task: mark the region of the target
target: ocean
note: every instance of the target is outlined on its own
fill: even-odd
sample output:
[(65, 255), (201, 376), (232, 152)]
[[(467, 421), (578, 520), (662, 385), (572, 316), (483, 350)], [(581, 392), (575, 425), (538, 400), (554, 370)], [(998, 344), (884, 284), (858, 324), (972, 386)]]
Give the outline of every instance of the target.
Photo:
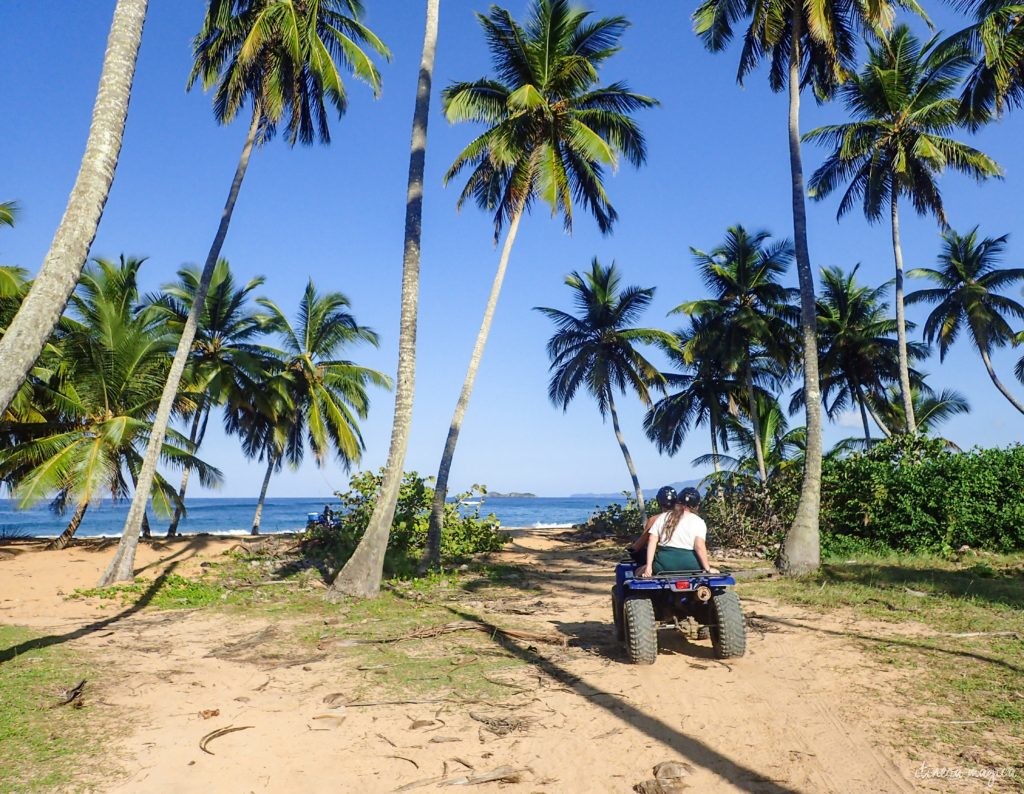
[[(613, 502), (622, 503), (623, 498), (585, 497), (547, 498), (499, 497), (484, 499), (480, 507), (481, 517), (493, 512), (505, 527), (559, 527), (583, 522), (596, 510)], [(179, 533), (249, 534), (257, 498), (187, 498), (188, 515), (179, 523)], [(71, 515), (57, 516), (44, 504), (28, 510), (18, 510), (12, 500), (0, 498), (0, 538), (23, 536), (53, 537), (61, 534)], [(267, 498), (261, 520), (261, 533), (295, 532), (305, 529), (307, 513), (322, 513), (325, 503), (337, 508), (336, 502), (321, 498)], [(80, 537), (116, 537), (120, 535), (129, 505), (104, 502), (90, 506), (76, 535)], [(150, 511), (149, 518), (154, 535), (163, 535), (170, 520), (156, 516)]]

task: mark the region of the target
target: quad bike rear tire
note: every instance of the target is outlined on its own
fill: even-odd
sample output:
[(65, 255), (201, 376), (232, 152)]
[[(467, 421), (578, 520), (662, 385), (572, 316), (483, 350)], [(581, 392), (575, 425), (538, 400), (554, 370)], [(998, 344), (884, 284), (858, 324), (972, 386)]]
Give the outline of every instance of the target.
[(739, 599), (734, 591), (727, 590), (714, 596), (711, 602), (711, 613), (713, 620), (710, 630), (714, 656), (721, 659), (742, 657), (745, 653), (746, 645), (745, 623)]
[(621, 600), (617, 594), (617, 588), (613, 586), (611, 590), (611, 598), (616, 641), (623, 642), (625, 639), (625, 633), (623, 613)]
[(656, 661), (658, 651), (657, 642), (657, 635), (653, 605), (649, 598), (632, 598), (626, 600), (623, 605), (626, 644), (629, 658), (632, 663), (642, 665), (650, 665)]

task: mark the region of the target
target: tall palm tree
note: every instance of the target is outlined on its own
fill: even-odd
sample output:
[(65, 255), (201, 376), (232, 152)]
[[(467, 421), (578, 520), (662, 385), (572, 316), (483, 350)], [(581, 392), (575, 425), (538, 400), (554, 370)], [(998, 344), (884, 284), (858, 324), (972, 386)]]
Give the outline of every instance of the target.
[(159, 449), (196, 331), (200, 312), (222, 248), (253, 147), (268, 140), (283, 120), (289, 144), (329, 143), (328, 105), (341, 117), (348, 106), (338, 61), (372, 86), (375, 95), (379, 94), (380, 78), (375, 65), (360, 45), (366, 45), (387, 58), (389, 50), (359, 19), (363, 11), (360, 0), (319, 0), (310, 4), (293, 0), (209, 0), (202, 28), (193, 41), (194, 63), (187, 87), (191, 88), (199, 78), (207, 90), (215, 85), (214, 110), (218, 123), (230, 123), (247, 104), (251, 105), (251, 121), (216, 235), (206, 258), (192, 308), (183, 327), (154, 424), (154, 430), (140, 476), (141, 490), (133, 499), (118, 548), (99, 585), (131, 580), (135, 549), (149, 482), (155, 474)]
[(963, 236), (950, 229), (943, 236), (943, 249), (938, 261), (939, 268), (918, 268), (909, 272), (910, 277), (927, 279), (938, 285), (934, 288), (918, 290), (907, 297), (908, 303), (937, 304), (926, 319), (924, 333), (927, 341), (938, 340), (941, 361), (962, 331), (966, 330), (995, 386), (1018, 411), (1024, 414), (1024, 403), (1010, 392), (997, 376), (990, 358), (992, 350), (1011, 343), (1015, 336), (1005, 317), (1024, 318), (1024, 305), (997, 291), (1024, 280), (1024, 268), (1000, 268), (999, 264), (1006, 247), (1008, 235), (979, 240), (976, 227)]
[[(888, 317), (888, 304), (884, 301), (891, 282), (873, 288), (857, 283), (858, 264), (848, 273), (837, 267), (826, 267), (821, 270), (821, 295), (818, 301), (818, 322), (822, 396), (827, 414), (831, 420), (848, 409), (855, 408), (859, 411), (867, 444), (871, 443), (869, 414), (875, 413), (874, 419), (885, 437), (891, 436), (894, 428), (874, 412), (869, 395), (883, 393), (891, 383), (899, 383), (899, 362), (896, 321)], [(912, 342), (907, 346), (910, 361), (922, 360), (928, 354), (928, 348), (925, 344)], [(791, 412), (803, 403), (803, 391), (798, 389), (791, 402)], [(911, 384), (920, 383), (920, 375), (910, 368)], [(906, 426), (904, 422), (896, 426), (897, 430)]]
[(806, 207), (799, 123), (801, 89), (810, 85), (818, 98), (827, 98), (852, 70), (856, 55), (857, 32), (867, 30), (883, 30), (891, 25), (896, 7), (910, 8), (923, 15), (915, 0), (885, 0), (851, 3), (838, 0), (813, 0), (799, 5), (788, 0), (703, 0), (694, 13), (694, 30), (711, 52), (726, 50), (738, 25), (747, 24), (736, 77), (739, 83), (764, 60), (770, 62), (769, 85), (775, 93), (787, 89), (789, 100), (788, 134), (795, 251), (800, 293), (800, 333), (803, 357), (807, 443), (806, 466), (795, 517), (781, 549), (779, 565), (783, 572), (797, 574), (817, 569), (820, 562), (819, 521), (822, 459), (820, 393), (818, 370), (815, 291), (807, 238)]
[(369, 597), (379, 592), (384, 559), (402, 480), (411, 424), (415, 381), (417, 319), (423, 191), (430, 98), (438, 32), (440, 0), (427, 0), (424, 37), (413, 118), (410, 162), (407, 191), (398, 359), (394, 414), (389, 452), (378, 496), (366, 530), (357, 547), (331, 586), (331, 596), (346, 595)]
[(793, 354), (792, 321), (796, 319), (792, 303), (796, 291), (781, 285), (778, 280), (787, 270), (793, 258), (792, 245), (786, 240), (770, 243), (767, 230), (748, 233), (742, 225), (728, 228), (724, 241), (709, 252), (691, 248), (695, 263), (711, 298), (686, 302), (672, 310), (705, 320), (697, 341), (715, 354), (728, 371), (734, 373), (746, 392), (746, 409), (754, 427), (755, 456), (762, 483), (768, 479), (761, 442), (758, 412), (755, 407), (755, 375), (781, 381), (788, 370)]
[(346, 471), (360, 460), (364, 445), (357, 421), (366, 418), (369, 409), (368, 384), (390, 389), (390, 378), (376, 371), (336, 357), (344, 349), (359, 342), (378, 346), (378, 337), (374, 331), (357, 323), (346, 296), (337, 292), (319, 294), (310, 279), (302, 296), (297, 314), (298, 324), (294, 326), (283, 311), (271, 300), (262, 297), (257, 301), (268, 311), (270, 326), (279, 332), (282, 346), (268, 351), (279, 363), (285, 400), (270, 400), (270, 427), (260, 429), (255, 438), (261, 438), (268, 467), (262, 495), (251, 533), (258, 534), (262, 504), (271, 475), (285, 459), (295, 468), (301, 463), (308, 445), (318, 466), (323, 465), (331, 449)]
[(740, 401), (745, 400), (745, 388), (723, 364), (712, 345), (707, 344), (706, 320), (693, 316), (690, 329), (676, 331), (674, 344), (663, 348), (676, 372), (663, 372), (669, 393), (654, 403), (644, 416), (645, 434), (653, 441), (660, 452), (672, 455), (677, 453), (691, 428), (707, 423), (710, 433), (713, 466), (716, 473), (720, 470), (719, 445), (728, 452), (728, 438), (724, 422), (725, 416), (738, 414)]
[[(70, 315), (62, 323), (54, 376), (48, 383), (52, 405), (41, 432), (32, 433), (0, 456), (0, 470), (19, 473), (13, 493), (24, 508), (56, 493), (55, 506), (73, 505), (72, 521), (52, 546), (62, 548), (71, 540), (89, 505), (106, 492), (116, 500), (126, 497), (136, 479), (167, 369), (167, 356), (175, 341), (158, 315), (138, 307), (137, 274), (143, 260), (122, 257), (119, 264), (100, 259), (84, 271), (79, 287), (70, 302)], [(161, 448), (161, 458), (172, 465), (193, 467), (207, 486), (216, 483), (220, 473), (196, 458), (184, 438), (173, 432)], [(155, 479), (151, 495), (156, 506), (164, 513), (177, 501), (173, 488), (162, 478)], [(179, 408), (189, 407), (191, 396), (179, 395)]]
[(961, 116), (974, 129), (994, 118), (999, 118), (1008, 108), (1024, 106), (1024, 18), (1019, 0), (964, 0), (957, 5), (974, 10), (975, 22), (950, 38), (949, 43), (955, 46), (968, 45), (976, 55), (975, 65), (965, 81), (961, 101)]
[(551, 375), (548, 392), (551, 402), (566, 410), (582, 386), (595, 399), (602, 418), (610, 414), (615, 436), (626, 463), (641, 514), (646, 521), (645, 503), (636, 470), (621, 430), (615, 400), (615, 393), (634, 392), (645, 406), (651, 405), (651, 388), (664, 389), (666, 380), (660, 371), (636, 349), (636, 345), (653, 344), (671, 348), (675, 341), (670, 334), (659, 330), (634, 326), (653, 298), (656, 289), (631, 286), (620, 289), (620, 277), (614, 263), (605, 267), (594, 257), (589, 273), (572, 272), (564, 282), (572, 290), (577, 315), (546, 307), (534, 307), (554, 322), (557, 330), (547, 343)]
[(571, 232), (576, 204), (594, 216), (602, 233), (610, 233), (617, 216), (604, 185), (605, 169), (617, 167), (621, 156), (638, 168), (646, 159), (645, 139), (631, 114), (657, 104), (653, 99), (633, 93), (622, 81), (599, 87), (599, 68), (619, 50), (618, 43), (629, 23), (621, 16), (590, 20), (590, 12), (572, 8), (567, 0), (533, 0), (525, 26), (514, 21), (507, 10), (493, 5), (488, 15), (478, 15), (490, 52), (496, 77), (451, 84), (441, 96), (448, 121), (483, 123), (487, 128), (460, 153), (444, 177), (447, 184), (467, 167), (472, 170), (458, 202), (460, 208), (469, 198), (494, 215), (495, 243), (506, 224), (507, 230), (497, 269), (439, 465), (429, 525), (425, 561), (433, 565), (439, 560), (441, 531), (451, 463), (497, 303), (512, 247), (523, 215), (538, 199), (549, 206), (553, 215), (560, 215), (566, 230)]
[(1001, 175), (1001, 168), (987, 155), (948, 136), (957, 126), (959, 102), (955, 95), (961, 75), (971, 66), (970, 50), (963, 46), (936, 47), (937, 36), (922, 44), (906, 25), (899, 25), (876, 45), (869, 45), (869, 59), (862, 71), (839, 90), (846, 107), (856, 121), (817, 128), (803, 137), (805, 141), (818, 141), (834, 149), (825, 162), (812, 176), (808, 185), (815, 199), (823, 198), (848, 182), (837, 214), (840, 218), (859, 202), (870, 223), (880, 220), (888, 206), (896, 275), (894, 292), (899, 360), (899, 379), (908, 432), (917, 432), (912, 410), (904, 301), (904, 269), (899, 227), (899, 201), (902, 196), (921, 214), (932, 214), (943, 228), (948, 226), (937, 178), (949, 167), (980, 180)]
[[(197, 451), (203, 442), (211, 412), (215, 407), (225, 404), (240, 387), (240, 373), (260, 371), (264, 352), (255, 342), (266, 330), (267, 318), (253, 311), (249, 301), (253, 292), (264, 284), (264, 276), (255, 277), (242, 286), (237, 285), (227, 260), (221, 258), (215, 267), (206, 299), (206, 306), (200, 317), (186, 372), (186, 378), (193, 388), (201, 392), (191, 423), (189, 438), (193, 451)], [(199, 287), (201, 275), (197, 267), (190, 265), (179, 269), (177, 282), (164, 285), (160, 293), (146, 299), (156, 312), (163, 312), (169, 329), (179, 334), (186, 321)], [(179, 501), (168, 529), (168, 537), (175, 536), (180, 519), (191, 470), (185, 467), (178, 493)]]
[(117, 167), (148, 0), (117, 0), (109, 34), (88, 136), (80, 167), (63, 216), (32, 287), (0, 341), (0, 415), (7, 408), (55, 329), (85, 265)]

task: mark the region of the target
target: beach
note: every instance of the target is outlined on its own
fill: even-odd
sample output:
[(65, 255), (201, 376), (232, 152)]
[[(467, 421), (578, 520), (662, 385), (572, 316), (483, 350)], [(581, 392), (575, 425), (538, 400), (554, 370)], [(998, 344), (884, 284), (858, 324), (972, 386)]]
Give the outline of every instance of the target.
[[(899, 718), (917, 707), (897, 695), (910, 673), (866, 655), (851, 635), (893, 636), (901, 627), (816, 613), (758, 598), (746, 603), (753, 630), (745, 658), (715, 662), (709, 644), (667, 637), (658, 664), (640, 668), (625, 663), (611, 633), (608, 597), (614, 553), (605, 547), (581, 544), (558, 530), (515, 530), (507, 550), (487, 556), (500, 581), (441, 591), (441, 627), (474, 618), (562, 641), (508, 644), (477, 632), (441, 633), (393, 646), (359, 645), (370, 640), (334, 639), (339, 619), (372, 636), (374, 625), (387, 629), (389, 615), (372, 605), (326, 606), (323, 581), (309, 580), (303, 610), (135, 607), (96, 597), (68, 598), (75, 590), (91, 588), (112, 551), (113, 541), (84, 540), (63, 551), (45, 552), (37, 540), (0, 544), (0, 622), (30, 627), (41, 639), (15, 650), (21, 660), (49, 645), (72, 649), (90, 660), (84, 712), (96, 726), (110, 726), (103, 766), (82, 762), (75, 782), (111, 793), (179, 791), (392, 791), (404, 786), (435, 790), (440, 782), (504, 769), (510, 782), (479, 783), (474, 791), (626, 791), (668, 760), (687, 766), (687, 784), (700, 791), (914, 791), (917, 765), (941, 766), (938, 753), (918, 748), (913, 760), (901, 750)], [(225, 553), (246, 554), (252, 565), (292, 543), (289, 537), (254, 539), (206, 536), (140, 544), (135, 569), (144, 589), (168, 576), (196, 577), (225, 560)], [(412, 600), (408, 632), (437, 623), (439, 608), (402, 583), (393, 583), (376, 604), (399, 607)], [(506, 661), (488, 673), (488, 694), (460, 687), (459, 678), (497, 655)], [(199, 742), (221, 727), (237, 729), (219, 736), (204, 752)], [(396, 685), (385, 684), (395, 669), (417, 661)], [(266, 586), (262, 598), (274, 599), (281, 588)]]

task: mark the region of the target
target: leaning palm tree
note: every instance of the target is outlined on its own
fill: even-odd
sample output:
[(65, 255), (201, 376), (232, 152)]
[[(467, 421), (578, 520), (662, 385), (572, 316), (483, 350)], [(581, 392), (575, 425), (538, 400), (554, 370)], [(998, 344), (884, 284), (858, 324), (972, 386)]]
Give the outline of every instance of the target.
[(812, 176), (808, 185), (814, 198), (821, 199), (847, 184), (837, 215), (841, 217), (860, 203), (869, 222), (878, 222), (888, 207), (896, 274), (894, 292), (899, 361), (899, 378), (908, 432), (917, 432), (910, 396), (909, 360), (904, 309), (904, 271), (899, 225), (899, 200), (904, 197), (919, 214), (932, 214), (943, 228), (948, 226), (937, 178), (949, 167), (979, 180), (1001, 176), (1001, 168), (987, 155), (948, 136), (957, 128), (958, 101), (955, 95), (961, 75), (971, 66), (970, 50), (963, 46), (936, 47), (937, 36), (922, 44), (906, 25), (899, 25), (876, 45), (869, 45), (869, 59), (862, 71), (839, 90), (847, 109), (856, 121), (817, 128), (804, 136), (804, 140), (820, 142), (834, 149), (825, 162)]
[(660, 452), (675, 455), (692, 428), (706, 424), (710, 432), (712, 465), (716, 473), (720, 470), (719, 447), (728, 452), (728, 438), (724, 422), (726, 416), (738, 414), (740, 402), (746, 399), (744, 387), (727, 368), (715, 352), (713, 344), (707, 344), (706, 321), (693, 316), (690, 329), (677, 331), (673, 345), (663, 349), (675, 371), (663, 373), (669, 393), (654, 403), (644, 416), (645, 434), (653, 441)]
[(338, 63), (344, 64), (379, 93), (380, 78), (375, 65), (360, 45), (364, 43), (383, 56), (390, 56), (386, 47), (359, 19), (363, 12), (360, 0), (319, 0), (313, 4), (290, 0), (210, 0), (203, 26), (193, 43), (195, 62), (187, 85), (190, 89), (200, 78), (207, 89), (215, 86), (214, 109), (218, 123), (229, 124), (248, 103), (251, 107), (250, 125), (215, 237), (204, 265), (193, 306), (183, 327), (154, 424), (154, 430), (140, 477), (141, 489), (131, 504), (117, 552), (101, 579), (101, 586), (132, 579), (135, 546), (145, 507), (145, 494), (156, 469), (158, 452), (193, 341), (213, 272), (222, 248), (253, 147), (268, 140), (283, 121), (289, 144), (329, 143), (328, 106), (342, 116), (347, 108), (347, 98)]
[(365, 532), (354, 552), (331, 586), (331, 596), (346, 595), (369, 597), (379, 592), (384, 559), (402, 480), (411, 424), (415, 379), (415, 349), (417, 326), (420, 250), (425, 162), (430, 99), (438, 31), (440, 0), (427, 0), (424, 37), (412, 126), (412, 143), (407, 191), (398, 359), (394, 415), (389, 453), (378, 497)]
[[(192, 388), (201, 392), (191, 422), (189, 441), (194, 452), (200, 448), (206, 433), (210, 415), (215, 407), (225, 404), (241, 386), (239, 374), (256, 372), (262, 368), (263, 351), (256, 343), (265, 330), (268, 318), (255, 312), (249, 302), (253, 292), (264, 284), (265, 279), (259, 275), (241, 286), (237, 285), (227, 260), (221, 258), (215, 267), (189, 358), (186, 378)], [(201, 275), (197, 267), (189, 265), (178, 270), (178, 282), (164, 285), (160, 293), (146, 299), (152, 310), (163, 314), (168, 328), (179, 335), (186, 321), (198, 291)], [(167, 532), (168, 537), (176, 536), (191, 470), (185, 467), (178, 493), (179, 504), (176, 508)]]
[(7, 408), (55, 329), (85, 265), (117, 167), (143, 26), (149, 0), (117, 0), (111, 25), (85, 150), (66, 209), (32, 287), (0, 342), (0, 415)]
[(650, 406), (652, 387), (664, 391), (666, 380), (660, 371), (636, 349), (636, 345), (651, 344), (672, 348), (675, 342), (671, 334), (658, 330), (633, 326), (653, 298), (656, 289), (631, 286), (620, 289), (620, 278), (614, 263), (605, 267), (594, 257), (589, 273), (572, 272), (564, 281), (572, 291), (577, 315), (546, 307), (534, 307), (553, 321), (557, 330), (546, 345), (552, 374), (548, 391), (550, 400), (565, 411), (582, 386), (595, 399), (601, 417), (611, 416), (614, 433), (626, 463), (641, 514), (646, 521), (645, 504), (636, 469), (621, 430), (615, 400), (615, 393), (634, 392), (645, 406)]
[(622, 81), (599, 87), (599, 68), (619, 50), (618, 43), (629, 23), (623, 16), (590, 20), (590, 12), (572, 8), (567, 0), (533, 0), (526, 25), (517, 24), (507, 10), (493, 5), (488, 15), (477, 15), (489, 46), (496, 77), (451, 84), (441, 95), (448, 121), (481, 123), (488, 127), (461, 152), (444, 177), (446, 184), (467, 168), (472, 170), (458, 202), (460, 208), (468, 199), (494, 214), (495, 242), (508, 225), (499, 263), (441, 457), (430, 518), (425, 561), (434, 565), (439, 559), (441, 534), (450, 467), (522, 215), (539, 199), (549, 206), (553, 215), (560, 215), (567, 232), (572, 230), (577, 204), (594, 216), (602, 233), (610, 233), (617, 216), (604, 185), (605, 170), (615, 168), (622, 157), (638, 168), (646, 159), (645, 139), (631, 114), (657, 104), (653, 99), (633, 93)]
[[(867, 446), (871, 444), (870, 414), (886, 438), (906, 427), (906, 422), (893, 426), (874, 411), (869, 395), (883, 393), (891, 383), (899, 383), (900, 373), (896, 321), (889, 317), (885, 296), (892, 282), (874, 288), (857, 283), (858, 264), (848, 273), (837, 267), (822, 268), (821, 295), (818, 301), (818, 320), (822, 400), (830, 420), (853, 407), (860, 412)], [(908, 345), (908, 356), (912, 362), (924, 359), (929, 352), (926, 344), (911, 341)], [(791, 412), (802, 405), (803, 391), (798, 389), (790, 403)], [(912, 388), (921, 382), (921, 376), (911, 367), (909, 371)]]
[(920, 290), (908, 296), (908, 303), (937, 304), (926, 320), (924, 327), (925, 338), (930, 342), (937, 339), (941, 361), (962, 331), (966, 331), (982, 359), (989, 376), (996, 387), (1017, 410), (1024, 414), (1024, 402), (1014, 396), (998, 377), (991, 362), (991, 351), (1013, 342), (1015, 334), (1007, 321), (1006, 316), (1024, 319), (1024, 305), (998, 291), (1024, 280), (1024, 268), (1000, 268), (999, 263), (1005, 250), (1008, 235), (979, 241), (976, 227), (963, 236), (950, 229), (943, 236), (943, 250), (939, 257), (938, 268), (918, 268), (909, 272), (910, 277), (928, 279), (938, 286)]
[[(270, 326), (279, 332), (282, 347), (266, 351), (279, 362), (285, 400), (270, 400), (270, 428), (259, 428), (256, 437), (261, 439), (268, 466), (263, 492), (264, 499), (270, 476), (286, 459), (294, 468), (301, 464), (306, 448), (310, 449), (318, 466), (323, 465), (331, 449), (346, 471), (360, 460), (364, 445), (357, 421), (369, 415), (368, 385), (391, 388), (391, 379), (379, 372), (336, 357), (345, 348), (360, 342), (378, 346), (378, 337), (374, 331), (357, 323), (346, 296), (337, 292), (319, 294), (310, 279), (300, 301), (297, 327), (293, 325), (284, 312), (271, 300), (262, 297), (258, 302), (268, 311)], [(257, 512), (251, 533), (258, 534), (260, 516)]]
[(734, 373), (745, 391), (747, 413), (754, 425), (753, 438), (755, 457), (762, 483), (767, 480), (767, 471), (760, 443), (759, 413), (755, 407), (755, 388), (765, 377), (781, 383), (790, 367), (794, 344), (791, 323), (796, 320), (796, 312), (792, 306), (795, 290), (782, 286), (778, 280), (786, 272), (793, 257), (793, 249), (788, 240), (770, 242), (768, 231), (748, 233), (742, 225), (728, 228), (725, 240), (709, 252), (691, 248), (694, 260), (705, 286), (711, 294), (710, 298), (686, 302), (675, 308), (672, 313), (682, 313), (704, 320), (700, 336), (695, 340), (717, 357), (727, 371)]
[[(8, 479), (6, 472), (18, 472), (13, 494), (23, 508), (56, 494), (55, 508), (73, 507), (72, 519), (53, 547), (64, 548), (76, 532), (90, 504), (106, 493), (116, 500), (125, 498), (135, 484), (167, 369), (167, 358), (175, 340), (158, 315), (138, 307), (137, 274), (143, 260), (122, 257), (119, 263), (98, 260), (85, 271), (70, 304), (70, 315), (63, 320), (52, 378), (46, 384), (52, 402), (42, 432), (33, 434), (0, 455), (0, 479)], [(219, 482), (219, 472), (194, 457), (185, 438), (172, 432), (161, 447), (161, 459), (173, 465), (194, 468), (205, 486)], [(155, 479), (151, 493), (155, 506), (164, 513), (177, 501), (175, 491), (163, 478)], [(192, 396), (179, 394), (178, 408), (190, 408)]]
[(896, 7), (910, 8), (922, 14), (916, 0), (883, 0), (851, 3), (838, 0), (816, 0), (801, 4), (785, 0), (703, 0), (693, 15), (695, 32), (711, 52), (726, 50), (739, 24), (746, 24), (737, 76), (739, 83), (764, 60), (770, 64), (769, 85), (775, 93), (788, 88), (789, 102), (788, 131), (795, 251), (800, 293), (800, 338), (803, 354), (804, 391), (811, 397), (805, 403), (807, 438), (806, 467), (794, 520), (782, 546), (778, 565), (784, 572), (797, 574), (816, 569), (820, 562), (819, 523), (822, 449), (819, 395), (815, 292), (808, 243), (799, 120), (801, 89), (809, 85), (819, 99), (829, 97), (841, 81), (851, 72), (856, 58), (857, 32), (884, 30), (891, 25)]
[(975, 17), (974, 23), (950, 38), (949, 43), (955, 46), (969, 45), (977, 60), (964, 85), (961, 101), (961, 116), (974, 129), (994, 118), (999, 118), (1010, 108), (1024, 106), (1024, 16), (1019, 0), (962, 0), (958, 5), (972, 10)]

